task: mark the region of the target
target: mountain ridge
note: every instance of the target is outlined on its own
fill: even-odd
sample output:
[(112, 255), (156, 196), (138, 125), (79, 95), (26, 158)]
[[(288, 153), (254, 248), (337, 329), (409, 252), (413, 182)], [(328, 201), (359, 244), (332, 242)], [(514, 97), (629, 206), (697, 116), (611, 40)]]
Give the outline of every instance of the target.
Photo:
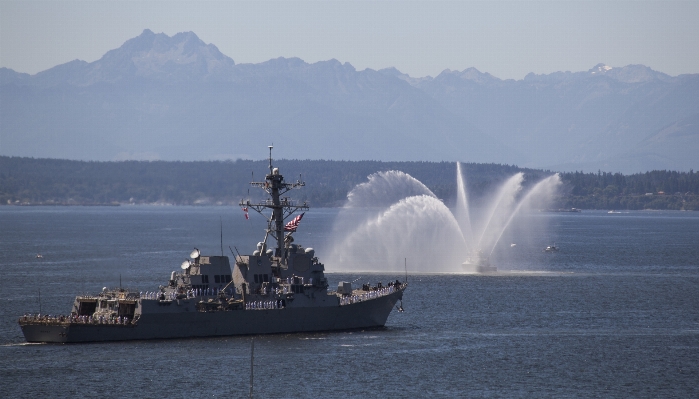
[[(0, 69), (31, 77), (45, 76), (50, 71), (71, 68), (81, 69), (89, 65), (96, 69), (102, 69), (106, 66), (116, 67), (123, 71), (135, 67), (146, 76), (157, 77), (158, 68), (165, 66), (169, 62), (181, 65), (185, 65), (200, 61), (208, 63), (218, 62), (222, 65), (208, 65), (207, 74), (217, 69), (223, 70), (235, 66), (265, 65), (283, 60), (293, 60), (295, 64), (315, 65), (321, 63), (333, 63), (356, 70), (349, 62), (341, 63), (334, 59), (309, 64), (297, 57), (288, 58), (280, 57), (256, 64), (236, 64), (233, 59), (221, 53), (215, 45), (205, 43), (193, 32), (180, 32), (170, 37), (163, 33), (156, 34), (149, 29), (145, 29), (140, 35), (128, 40), (119, 48), (107, 51), (99, 60), (90, 63), (77, 59), (48, 69), (33, 75), (21, 73), (5, 67)], [(612, 67), (599, 63), (587, 71), (572, 72), (568, 71), (560, 71), (544, 74), (529, 73), (522, 80), (508, 79), (504, 80), (496, 77), (487, 72), (482, 72), (474, 67), (468, 67), (461, 71), (446, 69), (436, 76), (412, 77), (391, 66), (377, 71), (392, 76), (401, 76), (402, 80), (415, 82), (432, 81), (443, 75), (457, 75), (463, 79), (483, 83), (510, 81), (515, 82), (566, 77), (578, 77), (594, 75), (604, 75), (625, 83), (634, 83), (656, 79), (666, 81), (670, 81), (676, 78), (640, 64), (632, 64), (621, 67)], [(169, 78), (168, 71), (161, 71)], [(128, 61), (132, 61), (136, 65), (128, 65)], [(216, 78), (227, 78), (220, 75)], [(98, 83), (98, 79), (90, 83)], [(199, 56), (205, 59), (198, 60)], [(698, 74), (687, 74), (682, 76)]]
[(654, 169), (699, 169), (694, 153), (699, 146), (699, 74), (670, 76), (642, 65), (612, 67), (599, 63), (587, 71), (526, 75), (522, 80), (504, 80), (472, 67), (457, 71), (446, 69), (435, 77), (411, 77), (395, 68), (357, 70), (350, 63), (331, 60), (308, 63), (298, 58), (277, 58), (256, 64), (238, 63), (189, 31), (170, 36), (146, 30), (92, 63), (76, 60), (30, 75), (0, 67), (1, 126), (0, 155), (106, 160), (123, 159), (164, 159), (175, 160), (255, 158), (261, 144), (284, 143), (290, 156), (305, 158), (456, 161), (512, 163), (525, 167), (621, 171), (626, 173)]

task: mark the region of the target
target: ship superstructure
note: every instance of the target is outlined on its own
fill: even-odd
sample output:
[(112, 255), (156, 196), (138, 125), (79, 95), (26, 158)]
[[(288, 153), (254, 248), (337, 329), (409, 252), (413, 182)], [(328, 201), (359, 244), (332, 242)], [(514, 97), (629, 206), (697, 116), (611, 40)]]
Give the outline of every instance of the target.
[(28, 342), (79, 342), (197, 337), (231, 335), (344, 330), (384, 326), (388, 317), (408, 285), (397, 280), (387, 284), (365, 285), (355, 290), (350, 282), (340, 282), (336, 291), (329, 290), (324, 266), (317, 258), (314, 249), (294, 243), (294, 235), (309, 204), (296, 202), (283, 195), (292, 189), (304, 186), (303, 182), (286, 183), (278, 168), (273, 167), (270, 145), (269, 171), (263, 182), (251, 182), (252, 186), (262, 188), (268, 196), (266, 200), (254, 203), (249, 200), (240, 201), (240, 206), (246, 211), (252, 208), (267, 220), (264, 238), (250, 256), (235, 254), (232, 268), (228, 256), (204, 256), (196, 247), (178, 271), (173, 271), (167, 283), (150, 292), (135, 292), (124, 288), (104, 289), (99, 294), (76, 297), (71, 313), (65, 316), (27, 315), (20, 317), (19, 324)]

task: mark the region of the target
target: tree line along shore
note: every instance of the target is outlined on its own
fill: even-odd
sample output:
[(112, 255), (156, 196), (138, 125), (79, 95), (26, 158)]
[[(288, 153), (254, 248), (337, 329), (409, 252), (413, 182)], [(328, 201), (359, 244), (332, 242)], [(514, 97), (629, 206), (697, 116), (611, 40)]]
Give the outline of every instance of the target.
[[(268, 170), (268, 160), (204, 161), (189, 162), (167, 161), (133, 161), (99, 162), (0, 156), (0, 205), (113, 205), (136, 204), (191, 205), (235, 205), (242, 199), (256, 199), (262, 194), (257, 190), (250, 190), (249, 182), (263, 180)], [(657, 171), (635, 174), (566, 172), (560, 173), (562, 184), (559, 196), (548, 206), (552, 209), (667, 210), (699, 210), (699, 172)], [(449, 206), (456, 198), (456, 168), (454, 162), (402, 162), (303, 160), (276, 160), (275, 164), (288, 181), (305, 180), (306, 186), (291, 193), (292, 198), (307, 201), (315, 207), (341, 207), (353, 187), (366, 181), (370, 174), (382, 171), (401, 170), (419, 180)], [(522, 172), (524, 176), (524, 190), (555, 171), (521, 168), (512, 165), (463, 163), (462, 167), (470, 198), (481, 198), (515, 173)]]

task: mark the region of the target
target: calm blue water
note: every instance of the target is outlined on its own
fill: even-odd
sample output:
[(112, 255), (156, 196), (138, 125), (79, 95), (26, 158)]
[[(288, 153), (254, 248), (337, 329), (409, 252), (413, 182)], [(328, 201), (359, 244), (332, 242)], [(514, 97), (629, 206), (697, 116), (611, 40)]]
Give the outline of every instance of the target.
[[(637, 212), (610, 215), (600, 211), (576, 214), (530, 214), (533, 227), (526, 237), (505, 234), (503, 249), (492, 258), (501, 270), (512, 270), (496, 276), (412, 275), (404, 303), (405, 313), (392, 313), (385, 329), (354, 332), (260, 336), (255, 343), (255, 398), (351, 397), (699, 397), (699, 213)], [(196, 245), (205, 253), (220, 253), (220, 225), (223, 221), (224, 254), (234, 244), (245, 254), (261, 238), (259, 220), (245, 221), (239, 208), (145, 207), (40, 207), (32, 208), (0, 207), (0, 297), (4, 300), (0, 310), (0, 388), (3, 397), (163, 397), (170, 398), (243, 397), (248, 394), (250, 337), (70, 345), (25, 345), (16, 318), (26, 312), (68, 313), (75, 295), (120, 285), (147, 291), (162, 284)], [(296, 241), (311, 245), (329, 267), (332, 259), (323, 258), (336, 209), (314, 209), (305, 215)], [(386, 281), (404, 276), (328, 274), (333, 286), (342, 280)], [(540, 249), (554, 242), (562, 249), (558, 254), (543, 254)]]

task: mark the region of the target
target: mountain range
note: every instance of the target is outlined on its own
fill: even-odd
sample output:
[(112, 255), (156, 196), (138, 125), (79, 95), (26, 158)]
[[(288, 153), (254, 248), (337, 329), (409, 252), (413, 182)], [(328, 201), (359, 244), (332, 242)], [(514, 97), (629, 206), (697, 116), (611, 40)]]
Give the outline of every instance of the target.
[(180, 160), (261, 159), (267, 155), (267, 145), (276, 145), (274, 158), (355, 160), (492, 162), (563, 171), (580, 170), (632, 173), (656, 169), (686, 170), (699, 168), (699, 74), (669, 76), (640, 64), (614, 68), (600, 63), (587, 71), (527, 75), (523, 80), (504, 80), (472, 68), (461, 71), (446, 70), (435, 77), (413, 78), (394, 68), (358, 71), (350, 64), (332, 60), (309, 64), (298, 58), (279, 58), (256, 64), (239, 64), (190, 32), (169, 36), (147, 30), (92, 63), (77, 60), (31, 75), (0, 67), (0, 155), (105, 161), (134, 159), (149, 160)]

